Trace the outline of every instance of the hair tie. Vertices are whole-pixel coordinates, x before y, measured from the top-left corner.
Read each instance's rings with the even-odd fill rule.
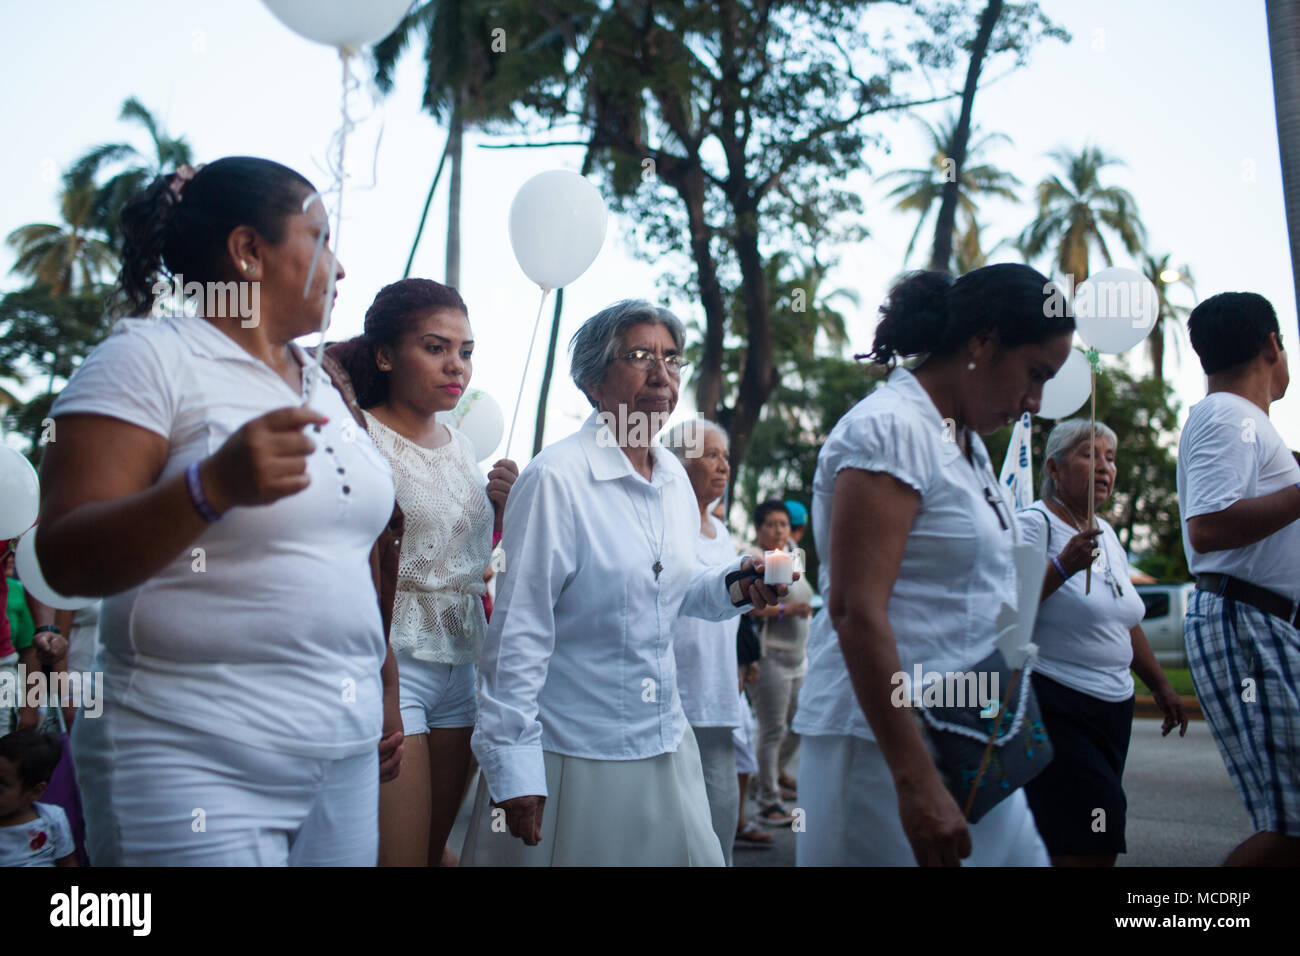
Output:
[[[174,201],[179,202],[185,187],[206,164],[200,164],[194,167],[182,163],[169,178],[168,186]]]

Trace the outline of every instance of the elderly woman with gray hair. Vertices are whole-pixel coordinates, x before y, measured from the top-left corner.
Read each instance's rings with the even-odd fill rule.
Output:
[[[1127,555],[1110,523],[1097,516],[1095,527],[1087,528],[1089,476],[1093,471],[1093,511],[1099,511],[1115,489],[1117,435],[1103,424],[1073,419],[1059,422],[1048,435],[1040,500],[1018,514],[1025,541],[1045,548],[1048,561],[1035,628],[1039,659],[1031,679],[1055,754],[1051,765],[1025,787],[1039,832],[1056,866],[1113,866],[1118,853],[1125,852],[1126,799],[1121,785],[1134,711],[1133,669],[1152,691],[1164,716],[1163,733],[1188,725],[1181,703],[1155,658],[1140,625],[1145,606],[1129,580]],[[1092,590],[1087,593],[1085,569],[1092,564]]]
[[[545,449],[526,466],[512,489],[504,517],[504,564],[493,614],[479,660],[479,717],[471,742],[483,770],[463,859],[465,865],[723,865],[724,857],[712,824],[699,752],[679,699],[673,643],[681,614],[720,622],[749,609],[778,603],[784,590],[762,584],[762,563],[738,558],[701,571],[695,563],[700,511],[682,463],[653,442],[676,405],[683,363],[684,327],[672,313],[641,301],[623,301],[591,317],[571,340],[571,375],[595,409],[579,431]]]
[[[678,622],[674,645],[680,701],[699,748],[711,816],[727,865],[732,865],[732,851],[739,819],[740,795],[732,730],[741,724],[737,651],[737,620],[714,622],[683,616]],[[698,507],[699,531],[696,541],[696,568],[700,571],[733,561],[738,554],[724,523],[707,509],[725,495],[730,475],[728,435],[719,425],[701,418],[679,423],[667,432],[663,442],[682,462]]]

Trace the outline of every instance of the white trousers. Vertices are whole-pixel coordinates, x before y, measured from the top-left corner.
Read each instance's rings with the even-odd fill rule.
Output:
[[[692,727],[699,750],[713,828],[719,840],[726,865],[733,866],[733,850],[739,814],[739,790],[732,727]]]
[[[289,755],[251,747],[231,739],[192,730],[109,703],[99,718],[80,717],[73,726],[73,752],[85,810],[87,851],[93,866],[375,866],[378,848],[378,750],[334,760]]]
[[[876,742],[852,736],[803,736],[799,770],[799,809],[804,811],[803,821],[796,819],[796,861],[798,866],[916,866],[915,857],[902,828],[898,810],[898,800],[889,769]],[[1022,788],[1003,801],[976,823],[970,825],[972,855],[960,862],[965,866],[1050,866],[1048,854],[1038,832]]]

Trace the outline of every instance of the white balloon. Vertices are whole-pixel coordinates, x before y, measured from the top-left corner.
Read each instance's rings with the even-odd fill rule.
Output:
[[[412,6],[412,0],[289,0],[262,0],[278,20],[295,32],[309,40],[333,47],[355,50],[383,39],[395,29]]]
[[[1090,347],[1106,353],[1120,354],[1139,344],[1152,331],[1158,312],[1158,297],[1155,288],[1147,278],[1135,270],[1118,267],[1110,267],[1099,272],[1078,285],[1074,292],[1073,311],[1079,336]]]
[[[504,433],[505,424],[502,409],[490,395],[480,390],[471,389],[466,391],[454,409],[438,413],[437,418],[466,435],[473,445],[476,461],[481,462],[490,456],[500,443]]]
[[[10,447],[0,445],[0,539],[10,539],[16,537],[32,527],[37,518],[39,509],[39,481],[35,470],[25,456]]]
[[[16,549],[15,564],[17,575],[25,590],[36,600],[53,608],[61,610],[77,610],[95,602],[99,598],[89,597],[66,597],[53,590],[44,579],[35,551],[35,538],[38,528],[33,528],[22,536]]]
[[[1079,409],[1088,399],[1091,393],[1091,372],[1089,363],[1083,352],[1072,348],[1069,356],[1057,374],[1044,385],[1038,417],[1053,419],[1063,419]]]
[[[599,253],[605,237],[607,219],[605,205],[596,187],[579,174],[564,170],[551,170],[532,177],[521,186],[513,199],[509,213],[509,237],[517,260],[528,278],[546,290],[563,288],[583,274]]]

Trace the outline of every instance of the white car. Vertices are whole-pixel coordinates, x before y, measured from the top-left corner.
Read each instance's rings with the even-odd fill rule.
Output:
[[[1184,619],[1190,596],[1196,586],[1193,582],[1178,584],[1137,585],[1136,589],[1146,608],[1146,613],[1141,625],[1156,658],[1162,667],[1184,668],[1188,666],[1184,641]]]

